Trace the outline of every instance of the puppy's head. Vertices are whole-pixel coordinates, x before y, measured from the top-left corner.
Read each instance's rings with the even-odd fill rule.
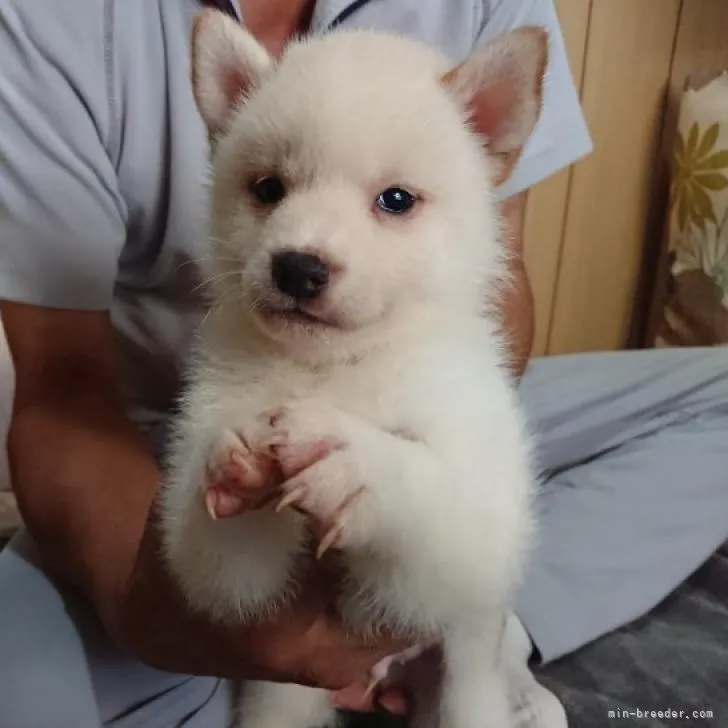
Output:
[[[431,48],[404,38],[359,31],[345,31],[290,44],[280,58],[272,58],[243,28],[222,13],[208,11],[196,18],[193,39],[193,89],[213,145],[212,229],[214,270],[210,271],[213,297],[227,317],[250,317],[267,336],[290,346],[314,346],[317,341],[354,341],[366,331],[380,332],[396,322],[432,312],[474,310],[483,305],[482,295],[502,272],[502,254],[491,190],[508,177],[539,116],[547,47],[545,32],[534,28],[519,29],[485,45],[456,67]]]

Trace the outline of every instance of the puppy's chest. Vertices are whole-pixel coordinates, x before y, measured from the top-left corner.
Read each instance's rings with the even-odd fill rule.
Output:
[[[413,412],[413,403],[417,398],[405,379],[396,370],[387,372],[385,368],[353,365],[317,371],[300,370],[287,366],[270,370],[259,381],[257,389],[266,407],[273,407],[297,400],[319,400],[328,405],[369,421],[389,430],[402,429],[411,425],[410,419]]]

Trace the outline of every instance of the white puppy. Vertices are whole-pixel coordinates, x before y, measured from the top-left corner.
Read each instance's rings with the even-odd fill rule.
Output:
[[[416,724],[446,728],[504,727],[509,724],[507,700],[496,662],[503,620],[531,538],[533,481],[528,444],[494,313],[484,310],[484,299],[495,300],[505,269],[492,188],[508,176],[538,118],[548,41],[541,29],[525,28],[496,39],[456,67],[433,49],[408,39],[366,32],[340,32],[291,44],[279,59],[271,58],[243,28],[212,10],[196,19],[193,46],[193,91],[213,143],[212,227],[209,278],[213,308],[203,325],[171,451],[162,507],[164,539],[169,562],[193,606],[225,621],[253,620],[294,594],[298,568],[312,557],[305,513],[321,527],[317,550],[337,549],[350,577],[340,606],[350,628],[366,633],[384,626],[425,643],[442,642],[445,678],[435,702],[420,701]],[[245,692],[245,728],[313,728],[335,720],[326,692],[307,688],[258,683]],[[233,516],[225,486],[260,488],[259,454],[274,457],[283,474],[282,504]]]

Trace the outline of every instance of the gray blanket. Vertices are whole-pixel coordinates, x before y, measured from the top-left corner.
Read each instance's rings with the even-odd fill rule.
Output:
[[[646,728],[682,728],[708,726],[712,728],[728,728],[728,545],[726,545],[682,587],[644,618],[539,671],[538,678],[559,696],[567,707],[571,728],[614,728],[618,726]],[[670,718],[639,715],[648,711],[670,711]],[[679,717],[679,710],[685,711],[684,717]]]
[[[570,728],[728,728],[728,543],[683,586],[645,617],[538,671],[538,679],[557,694],[566,706]],[[405,721],[386,716],[350,716],[346,728],[405,728]],[[658,717],[658,711],[667,712],[668,717]]]

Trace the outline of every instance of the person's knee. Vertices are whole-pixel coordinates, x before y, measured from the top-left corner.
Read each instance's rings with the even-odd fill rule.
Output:
[[[97,728],[116,725],[121,715],[123,724],[158,726],[186,725],[192,728],[222,728],[229,724],[231,703],[226,684],[214,678],[193,678],[159,672],[136,661],[120,651],[108,638],[88,604],[78,597],[60,590],[38,565],[37,551],[26,534],[21,532],[0,555],[0,728]]]
[[[26,650],[18,660],[15,654],[6,658],[5,645],[0,643],[3,655],[3,665],[0,669],[0,725],[16,728],[101,728],[101,723],[87,674],[76,666],[73,659],[63,661],[63,655],[53,651],[49,653],[39,650]]]
[[[0,725],[18,728],[98,728],[100,724],[96,708],[83,644],[63,596],[32,560],[26,538],[21,534],[17,540],[0,552],[0,685]]]

